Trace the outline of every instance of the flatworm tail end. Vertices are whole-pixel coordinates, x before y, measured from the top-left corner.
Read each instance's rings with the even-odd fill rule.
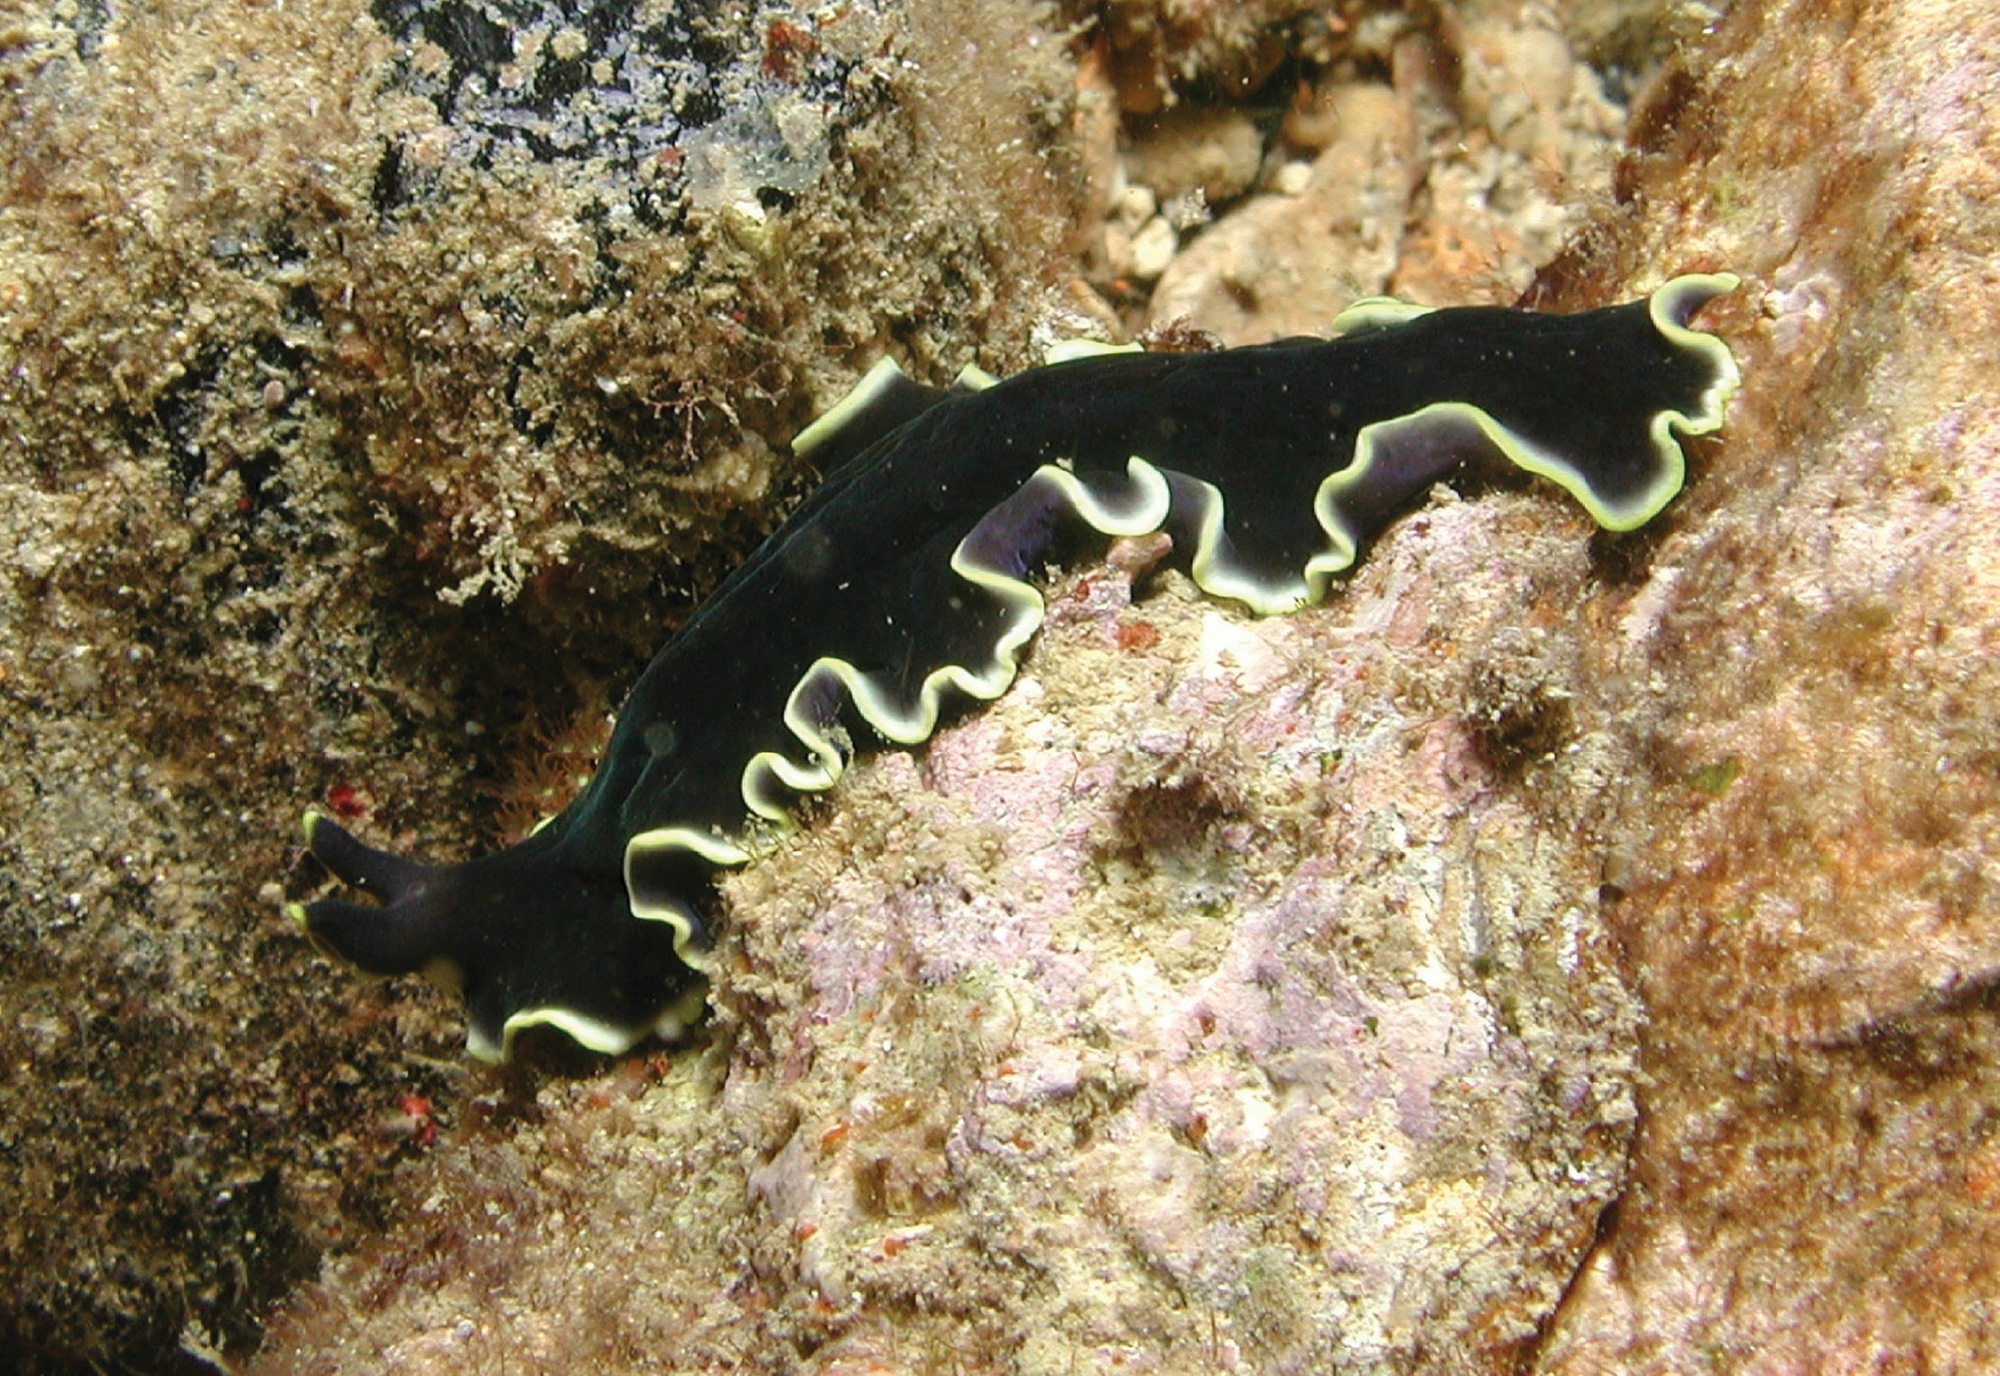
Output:
[[[1313,601],[1356,560],[1359,547],[1408,503],[1409,495],[1452,456],[1494,455],[1514,467],[1547,479],[1570,493],[1598,525],[1627,532],[1651,521],[1682,491],[1687,474],[1682,438],[1720,429],[1728,403],[1740,386],[1741,371],[1725,343],[1690,324],[1704,303],[1739,286],[1736,275],[1721,273],[1674,277],[1644,301],[1569,317],[1545,317],[1552,329],[1575,330],[1555,356],[1569,358],[1567,373],[1543,376],[1479,399],[1442,401],[1366,426],[1357,438],[1354,462],[1325,479],[1315,499],[1315,513],[1327,537],[1327,549],[1308,563],[1306,578]],[[1433,321],[1440,332],[1473,313],[1448,311],[1391,316],[1369,307],[1342,318],[1351,331]]]
[[[1742,283],[1737,273],[1723,273],[1681,275],[1660,286],[1648,300],[1649,314],[1656,328],[1669,342],[1692,357],[1702,360],[1710,371],[1711,382],[1692,411],[1663,414],[1656,423],[1672,425],[1687,435],[1710,434],[1723,426],[1727,405],[1741,387],[1741,369],[1729,347],[1717,336],[1691,327],[1693,318],[1711,299],[1734,292]]]
[[[1650,521],[1680,492],[1685,483],[1686,459],[1679,437],[1710,434],[1723,427],[1729,402],[1741,387],[1741,369],[1729,347],[1718,336],[1691,328],[1693,318],[1708,301],[1736,290],[1741,280],[1735,273],[1689,274],[1668,280],[1647,299],[1648,318],[1664,340],[1695,373],[1697,389],[1689,405],[1664,406],[1650,418],[1649,430],[1660,464],[1661,479],[1653,490],[1623,508],[1603,503],[1579,490],[1576,494],[1600,525],[1615,531],[1632,530]]]
[[[1648,387],[1629,387],[1630,398],[1644,397],[1653,408],[1645,420],[1652,458],[1637,480],[1625,474],[1622,482],[1602,470],[1561,457],[1549,458],[1531,451],[1514,459],[1522,468],[1553,480],[1571,493],[1602,528],[1622,533],[1651,522],[1685,487],[1686,459],[1680,437],[1713,433],[1723,425],[1728,403],[1741,386],[1741,370],[1729,348],[1719,337],[1690,327],[1694,316],[1709,300],[1737,289],[1741,280],[1733,273],[1687,274],[1669,280],[1647,297],[1643,308],[1654,335],[1647,352],[1631,355],[1649,370]]]

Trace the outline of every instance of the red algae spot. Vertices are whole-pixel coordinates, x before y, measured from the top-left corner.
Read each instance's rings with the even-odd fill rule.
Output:
[[[363,788],[349,782],[344,781],[333,784],[326,792],[326,804],[334,815],[344,820],[355,820],[367,817],[373,808],[373,797]]]
[[[1149,622],[1135,620],[1119,622],[1115,633],[1118,647],[1122,650],[1139,651],[1152,648],[1159,640],[1159,631]]]

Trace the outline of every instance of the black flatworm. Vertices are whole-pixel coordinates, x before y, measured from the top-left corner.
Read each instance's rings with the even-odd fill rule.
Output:
[[[1316,603],[1392,519],[1418,505],[1436,482],[1468,468],[1516,466],[1565,488],[1603,527],[1626,531],[1656,516],[1685,481],[1679,436],[1716,430],[1740,376],[1726,345],[1689,325],[1696,310],[1737,281],[1721,274],[1677,277],[1644,301],[1573,315],[1364,302],[1335,321],[1335,336],[1190,355],[1090,349],[1000,382],[970,370],[951,388],[922,387],[885,362],[797,442],[827,478],[660,650],[629,696],[596,776],[568,807],[515,847],[453,865],[429,866],[368,847],[321,813],[306,814],[306,843],[329,870],[379,905],[323,899],[291,910],[321,945],[373,974],[424,972],[465,994],[472,1055],[503,1061],[522,1028],[550,1024],[597,1051],[618,1052],[651,1033],[673,1034],[700,1010],[713,871],[749,861],[796,794],[831,789],[848,767],[851,740],[915,745],[952,709],[1003,694],[1044,612],[1034,580],[1060,542],[1167,532],[1178,563],[1203,590],[1267,615]]]

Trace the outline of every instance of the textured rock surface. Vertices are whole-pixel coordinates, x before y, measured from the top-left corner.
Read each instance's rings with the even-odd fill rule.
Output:
[[[1614,733],[1574,731],[1565,710],[1589,669],[1560,628],[1591,572],[1577,523],[1549,522],[1536,499],[1444,504],[1405,526],[1329,613],[1249,623],[1173,583],[1135,606],[1117,570],[1084,572],[1059,599],[1028,671],[1008,696],[915,756],[887,755],[849,779],[810,831],[735,880],[718,1002],[728,1058],[633,1108],[643,1129],[586,1113],[586,1159],[560,1232],[520,1246],[503,1289],[542,1316],[592,1308],[589,1339],[553,1338],[561,1362],[597,1367],[640,1343],[664,1367],[697,1362],[720,1333],[753,1354],[814,1348],[813,1370],[872,1359],[888,1370],[932,1370],[946,1351],[967,1371],[1063,1372],[1111,1363],[1127,1371],[1498,1371],[1540,1331],[1619,1185],[1632,1115],[1636,1014],[1596,920],[1597,830],[1623,756]],[[378,1258],[342,1273],[275,1338],[272,1369],[325,1370],[470,1322],[447,1367],[476,1371],[535,1332],[480,1296],[490,1277],[471,1264],[380,1309],[369,1288],[405,1264]],[[631,1199],[706,1220],[640,1261],[646,1285],[609,1293],[575,1262],[575,1239],[631,1236]],[[439,1210],[477,1216],[485,1191],[457,1180]],[[509,1148],[547,1170],[549,1145],[515,1140]],[[660,1314],[701,1314],[688,1332],[660,1332]],[[633,1134],[673,1145],[634,1151]]]
[[[1102,188],[1103,229],[1089,268],[1092,282],[1133,329],[1193,327],[1233,344],[1317,331],[1358,296],[1389,293],[1432,304],[1513,301],[1609,188],[1612,161],[1623,130],[1625,93],[1655,70],[1675,34],[1691,35],[1699,20],[1669,6],[1646,12],[1582,3],[1566,6],[1471,5],[1430,24],[1404,8],[1359,6],[1331,25],[1323,15],[1299,19],[1288,41],[1300,78],[1289,87],[1275,79],[1256,105],[1215,104],[1215,85],[1195,78],[1184,102],[1155,115],[1084,123],[1085,161]],[[1118,49],[1099,47],[1085,61],[1086,101],[1107,110],[1130,97]],[[1260,8],[1234,10],[1239,25]]]
[[[870,1263],[886,1229],[923,1229],[902,1283],[938,1296],[982,1273],[1005,1285],[1024,1266],[1054,1288],[1022,1287],[1008,1308],[1040,1371],[1121,1357],[1128,1368],[1175,1370],[1196,1356],[1258,1371],[1422,1368],[1424,1353],[1501,1351],[1536,1331],[1619,1174],[1630,1096],[1631,1009],[1588,914],[1595,878],[1586,847],[1550,844],[1542,828],[1565,806],[1589,811],[1614,747],[1586,739],[1535,765],[1552,813],[1539,816],[1503,786],[1488,715],[1428,710],[1406,664],[1420,645],[1455,665],[1445,691],[1494,710],[1505,692],[1560,703],[1581,666],[1545,634],[1557,601],[1586,575],[1582,547],[1553,537],[1531,544],[1520,513],[1498,505],[1447,507],[1401,540],[1337,615],[1254,625],[1170,593],[1125,610],[1116,578],[1087,576],[1019,692],[913,761],[893,758],[783,865],[752,870],[734,891],[745,910],[779,916],[744,931],[745,984],[762,1016],[744,1034],[769,1057],[773,1090],[801,1106],[799,1127],[751,1186],[778,1225],[814,1231],[798,1279],[842,1306],[863,1308],[897,1279]],[[879,1207],[868,1182],[930,1175],[933,1193]],[[961,1026],[983,1035],[940,1066],[932,1040]],[[1397,618],[1413,600],[1430,602],[1433,622]]]
[[[402,1096],[449,1098],[460,1038],[437,1004],[356,983],[314,960],[277,914],[301,806],[329,804],[440,852],[492,844],[495,814],[532,812],[676,615],[800,482],[783,440],[893,339],[921,370],[954,371],[987,332],[1021,350],[1064,259],[1070,59],[1056,40],[1023,42],[1034,8],[843,5],[837,24],[772,6],[601,6],[569,28],[538,5],[312,3],[265,6],[66,4],[10,7],[0,37],[0,530],[0,820],[0,1360],[173,1367],[175,1346],[253,1343],[261,1304],[313,1268],[320,1248],[378,1227],[411,1140]],[[725,123],[754,94],[768,120]],[[634,27],[659,62],[635,61]]]
[[[1726,441],[1692,487],[1628,628],[1629,672],[1579,706],[1622,716],[1645,734],[1648,765],[1618,844],[1624,899],[1611,910],[1649,1009],[1644,1106],[1632,1191],[1543,1354],[1551,1371],[1989,1371],[1997,1367],[1994,1183],[2000,957],[2000,745],[1992,705],[2000,691],[2000,590],[1993,532],[2000,527],[2000,170],[2000,14],[1934,4],[1778,4],[1742,8],[1720,27],[1709,57],[1634,113],[1639,150],[1621,169],[1621,212],[1554,276],[1615,281],[1642,261],[1728,262],[1750,276],[1722,323],[1740,342],[1748,378]]]

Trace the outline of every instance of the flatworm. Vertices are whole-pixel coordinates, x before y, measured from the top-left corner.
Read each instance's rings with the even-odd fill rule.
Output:
[[[1468,469],[1523,469],[1568,491],[1601,526],[1622,532],[1651,520],[1682,488],[1686,468],[1678,437],[1717,430],[1740,374],[1725,344],[1689,326],[1695,311],[1738,281],[1718,273],[1675,278],[1643,301],[1568,316],[1364,301],[1334,322],[1334,336],[1189,355],[1085,348],[1001,382],[970,369],[949,389],[918,385],[885,361],[795,444],[827,477],[661,650],[631,691],[597,774],[569,806],[516,846],[454,865],[429,866],[368,847],[322,813],[307,813],[304,838],[320,862],[380,906],[327,899],[291,908],[317,943],[372,974],[425,973],[465,995],[471,1055],[504,1061],[522,1029],[546,1024],[603,1053],[678,1031],[701,1009],[715,870],[745,863],[765,847],[796,794],[829,790],[848,768],[854,741],[912,746],[929,738],[946,712],[1003,694],[1045,610],[1034,580],[1049,559],[1085,541],[1166,532],[1177,564],[1205,591],[1266,615],[1315,604],[1392,520],[1419,504],[1435,483]]]

